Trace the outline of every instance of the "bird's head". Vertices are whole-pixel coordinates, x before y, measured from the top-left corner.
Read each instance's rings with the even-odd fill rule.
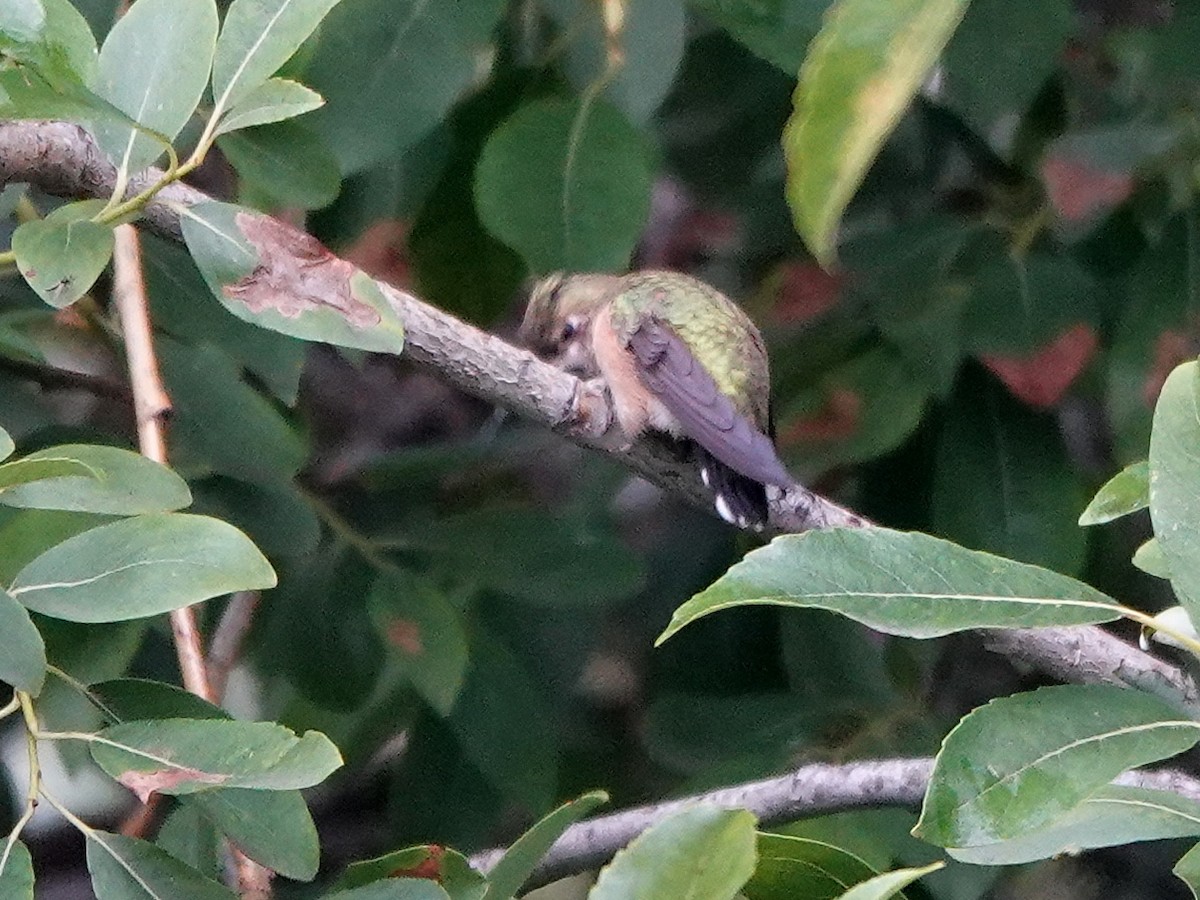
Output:
[[[620,278],[611,275],[554,273],[537,283],[532,290],[519,335],[521,342],[542,358],[581,377],[594,377],[598,372],[591,345],[590,326],[595,315],[612,297]]]

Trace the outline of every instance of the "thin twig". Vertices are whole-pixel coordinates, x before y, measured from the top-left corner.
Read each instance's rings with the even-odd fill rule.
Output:
[[[261,595],[259,591],[240,591],[231,596],[210,641],[208,660],[208,671],[210,687],[218,698],[223,698],[230,672],[240,656],[244,640],[250,629]]]
[[[124,336],[141,452],[147,457],[165,465],[167,460],[164,420],[171,408],[170,399],[162,383],[154,350],[148,303],[143,279],[138,235],[132,225],[119,225],[114,230],[114,299]],[[173,636],[184,685],[188,691],[215,704],[219,697],[210,681],[194,608],[184,607],[169,613]],[[246,900],[264,900],[270,896],[270,872],[230,844],[230,859],[239,891]],[[145,805],[126,821],[126,827],[151,827],[155,811]]]
[[[123,333],[133,395],[139,444],[142,454],[165,465],[167,456],[163,422],[172,409],[170,399],[162,383],[153,346],[153,339],[143,278],[139,240],[133,225],[119,225],[114,230],[114,299]]]
[[[5,371],[29,380],[47,389],[60,390],[81,390],[96,396],[128,403],[132,403],[132,396],[128,386],[100,375],[60,368],[44,363],[15,359],[8,357],[0,357],[0,371]]]

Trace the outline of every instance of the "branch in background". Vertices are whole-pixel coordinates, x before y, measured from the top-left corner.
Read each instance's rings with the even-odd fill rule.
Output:
[[[1061,681],[1106,684],[1136,688],[1160,697],[1194,718],[1200,718],[1200,691],[1191,675],[1170,663],[1144,652],[1102,629],[1092,626],[1035,629],[1002,629],[980,632],[986,647],[1004,656],[1016,665],[1040,671]]]
[[[224,698],[229,675],[240,656],[244,641],[253,623],[254,614],[261,598],[260,591],[240,591],[230,597],[210,642],[208,661],[209,683],[216,697]]]
[[[803,766],[786,775],[593,818],[569,827],[548,851],[524,887],[526,891],[572,875],[598,868],[643,831],[682,808],[695,803],[750,810],[758,817],[760,827],[766,828],[803,818],[843,811],[892,807],[919,809],[935,760],[927,758],[861,761],[842,765],[814,764]],[[1200,781],[1176,770],[1132,771],[1121,774],[1113,783],[1169,792],[1200,801]],[[469,862],[477,871],[488,872],[505,852],[499,848],[474,855]]]
[[[379,284],[400,315],[406,330],[406,356],[451,384],[548,427],[578,444],[608,453],[661,488],[711,511],[711,501],[694,465],[679,460],[654,442],[641,442],[627,450],[616,449],[621,439],[609,431],[613,419],[608,399],[570,375],[399,290]],[[1063,680],[1124,684],[1151,691],[1194,713],[1200,710],[1200,694],[1189,675],[1092,626],[1063,629],[1003,630],[986,634],[987,645],[1012,659]],[[751,808],[768,824],[834,810],[886,805],[915,806],[924,790],[930,760],[900,760],[844,766],[807,766],[791,775],[714,792],[719,802]],[[0,122],[0,182],[30,182],[49,192],[70,197],[107,197],[116,182],[114,170],[81,128],[70,124]],[[652,821],[674,808],[668,804],[602,817],[570,828],[543,865],[541,879],[586,869],[607,858]],[[864,527],[864,518],[802,488],[773,498],[770,525],[776,532],[795,532],[823,526]],[[179,208],[212,198],[178,183],[165,189],[145,211],[145,226],[180,240]],[[1198,784],[1182,774],[1161,788],[1200,798]],[[130,190],[138,191],[158,176],[154,173],[136,179]]]
[[[0,356],[0,371],[7,372],[32,382],[48,390],[75,390],[84,391],[93,395],[126,403],[132,403],[132,394],[126,385],[103,376],[61,368],[45,363]]]

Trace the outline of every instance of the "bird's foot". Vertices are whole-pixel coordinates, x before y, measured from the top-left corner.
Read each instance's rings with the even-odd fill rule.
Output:
[[[574,397],[574,417],[577,423],[581,425],[591,437],[599,439],[607,433],[614,423],[613,418],[612,404],[607,385],[603,378],[595,378],[581,382]]]

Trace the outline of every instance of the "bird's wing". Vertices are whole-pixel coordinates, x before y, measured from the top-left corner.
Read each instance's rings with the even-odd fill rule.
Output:
[[[719,390],[713,378],[694,356],[681,338],[667,324],[649,318],[630,335],[628,346],[638,365],[639,373],[645,385],[679,421],[685,433],[720,461],[741,474],[765,484],[788,486],[795,483],[779,460],[772,441],[736,409],[732,401]]]

